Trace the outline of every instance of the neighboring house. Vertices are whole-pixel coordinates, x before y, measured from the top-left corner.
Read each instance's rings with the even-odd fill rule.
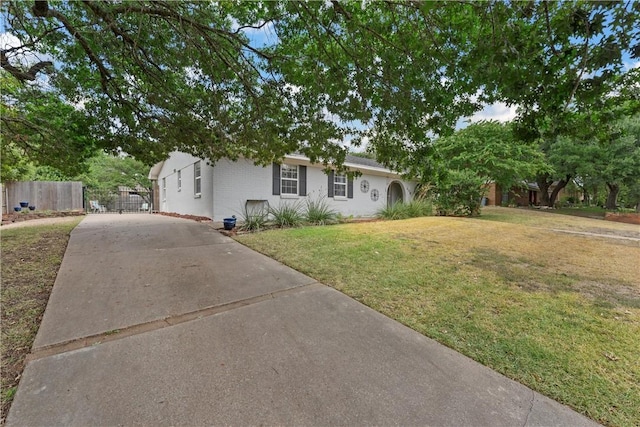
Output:
[[[522,187],[513,187],[507,191],[503,191],[497,184],[493,182],[488,185],[488,191],[486,197],[486,205],[491,206],[498,206],[511,204],[518,206],[536,206],[540,205],[542,199],[540,194],[540,190],[538,184],[534,182],[525,182]],[[554,182],[549,189],[550,194],[558,183]],[[564,194],[564,188],[558,193],[558,201]]]
[[[281,164],[258,166],[249,160],[241,159],[235,162],[223,159],[213,164],[181,152],[173,152],[168,159],[153,166],[148,176],[154,183],[156,193],[154,210],[209,217],[217,221],[235,214],[240,220],[245,209],[249,212],[265,211],[269,206],[276,207],[286,203],[304,202],[306,198],[316,200],[324,197],[330,208],[345,216],[370,217],[388,204],[412,199],[416,183],[403,180],[399,174],[391,171],[375,161],[348,155],[344,164],[349,170],[362,172],[360,176],[352,180],[336,172],[325,173],[323,164],[313,164],[303,155],[287,155]]]

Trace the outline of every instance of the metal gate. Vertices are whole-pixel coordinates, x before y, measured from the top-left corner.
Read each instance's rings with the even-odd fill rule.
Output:
[[[89,213],[151,213],[153,209],[153,193],[152,189],[139,186],[135,188],[123,186],[119,186],[117,190],[103,189],[99,189],[88,187],[84,187],[84,204],[85,210]]]

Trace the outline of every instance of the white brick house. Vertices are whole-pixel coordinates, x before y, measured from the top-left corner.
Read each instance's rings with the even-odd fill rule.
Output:
[[[156,211],[205,216],[217,221],[235,215],[240,219],[245,208],[252,210],[303,200],[308,197],[315,200],[323,196],[331,208],[345,216],[370,217],[389,203],[394,203],[401,200],[407,201],[412,199],[416,184],[402,179],[400,175],[391,171],[374,161],[354,156],[347,156],[345,164],[350,170],[361,171],[361,175],[353,180],[333,172],[326,174],[323,165],[312,164],[307,157],[300,155],[287,155],[281,164],[273,164],[265,167],[254,165],[250,160],[242,159],[235,162],[224,159],[217,161],[214,165],[185,153],[173,152],[168,159],[153,166],[148,177],[156,182],[157,188],[154,206]]]

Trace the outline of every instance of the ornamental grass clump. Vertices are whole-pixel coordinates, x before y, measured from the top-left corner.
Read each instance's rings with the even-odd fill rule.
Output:
[[[277,207],[269,207],[269,214],[272,218],[272,223],[278,227],[282,228],[289,227],[297,227],[302,225],[305,221],[305,217],[302,210],[302,206],[300,202],[293,203],[282,203]]]
[[[267,226],[268,218],[268,211],[260,209],[258,210],[252,210],[245,206],[241,214],[241,218],[242,222],[241,229],[247,231],[260,231],[258,230],[263,229]]]
[[[307,222],[314,225],[325,225],[337,222],[337,212],[331,208],[327,202],[325,197],[320,197],[314,200],[310,199],[311,198],[306,199],[306,204],[305,217]]]
[[[407,203],[401,202],[386,206],[378,211],[376,215],[379,218],[390,220],[396,220],[420,217],[433,215],[433,205],[430,199],[426,198],[418,198]]]

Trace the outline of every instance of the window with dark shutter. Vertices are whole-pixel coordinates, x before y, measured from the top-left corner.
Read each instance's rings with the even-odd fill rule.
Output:
[[[299,172],[298,170],[299,176],[299,193],[297,193],[301,196],[306,196],[307,190],[306,186],[307,182],[306,180],[307,176],[306,171],[307,173],[307,167],[305,166],[299,166]]]
[[[328,197],[330,198],[334,197],[334,172],[332,171],[330,171],[328,175]]]
[[[276,163],[273,163],[273,185],[272,194],[275,195],[280,195],[280,165]]]
[[[281,185],[280,190],[282,195],[298,195],[299,171],[297,165],[282,164],[280,167],[281,176],[280,174],[280,183]]]
[[[339,197],[343,198],[347,196],[347,179],[346,175],[342,174],[334,174],[334,197]]]

